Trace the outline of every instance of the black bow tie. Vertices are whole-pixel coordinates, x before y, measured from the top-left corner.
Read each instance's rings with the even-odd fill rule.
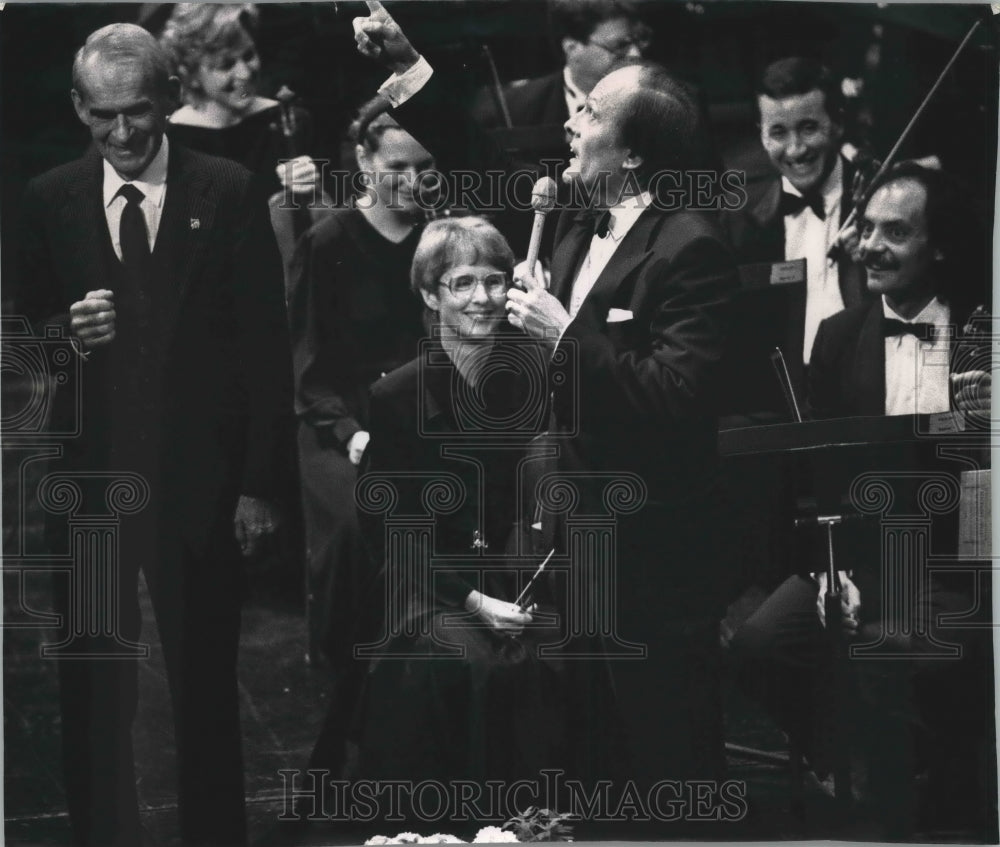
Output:
[[[606,210],[595,216],[593,222],[593,231],[596,236],[603,239],[609,234],[609,230],[611,218],[610,211]]]
[[[913,323],[901,321],[893,318],[883,317],[882,323],[883,337],[890,337],[912,333],[920,341],[935,341],[936,331],[934,324],[919,322]]]
[[[825,220],[825,210],[822,196],[816,192],[812,192],[805,195],[798,195],[787,192],[782,192],[779,208],[782,216],[793,215],[797,214],[808,206],[819,220]]]

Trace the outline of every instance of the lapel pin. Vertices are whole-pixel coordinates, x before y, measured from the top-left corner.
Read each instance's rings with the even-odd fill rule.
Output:
[[[200,218],[190,218],[190,230],[196,230],[200,229]]]

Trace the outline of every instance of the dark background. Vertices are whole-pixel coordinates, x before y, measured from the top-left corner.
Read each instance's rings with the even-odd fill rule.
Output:
[[[865,101],[874,120],[866,132],[876,156],[885,154],[973,21],[979,16],[985,23],[954,67],[904,153],[920,155],[934,151],[972,186],[970,202],[991,219],[995,168],[998,65],[997,34],[988,6],[891,5],[881,10],[873,4],[706,2],[644,2],[643,7],[657,34],[654,56],[703,89],[726,165],[762,168],[752,109],[752,83],[765,63],[793,52],[819,56],[841,76],[863,77],[865,57],[877,40],[882,54],[878,71],[867,80]],[[28,178],[81,154],[88,142],[87,130],[76,121],[68,95],[73,54],[92,30],[114,21],[135,21],[151,8],[134,4],[7,4],[0,17],[0,230],[4,272],[10,270],[17,234],[17,205]],[[384,75],[381,69],[355,53],[350,19],[367,11],[361,2],[261,4],[260,46],[264,77],[263,94],[272,94],[283,84],[290,86],[313,115],[317,132],[310,153],[339,165],[342,136],[356,106],[372,95]],[[546,73],[560,66],[560,51],[550,33],[545,5],[537,0],[414,0],[386,4],[418,46],[469,97],[489,79],[480,45],[489,43],[503,81]],[[9,300],[12,275],[3,273],[3,300]],[[153,10],[153,24],[170,10],[164,5]]]

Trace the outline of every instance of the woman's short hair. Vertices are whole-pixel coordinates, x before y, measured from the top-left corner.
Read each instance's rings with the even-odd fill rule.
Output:
[[[175,7],[160,36],[160,42],[170,55],[183,86],[185,99],[199,96],[191,84],[199,69],[206,60],[231,47],[244,34],[255,39],[259,20],[259,11],[251,4],[180,3]]]
[[[509,274],[513,273],[515,257],[506,239],[491,223],[481,217],[467,216],[440,219],[427,225],[416,248],[411,268],[411,288],[416,293],[423,291],[436,292],[442,278],[451,268],[465,264],[484,264],[491,265]]]

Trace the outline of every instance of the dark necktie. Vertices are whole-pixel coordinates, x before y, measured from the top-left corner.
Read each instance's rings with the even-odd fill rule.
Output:
[[[912,333],[920,341],[934,341],[936,336],[935,325],[921,322],[915,323],[905,322],[893,318],[883,317],[882,323],[883,337],[890,337]]]
[[[119,235],[123,263],[130,272],[138,271],[145,265],[150,256],[148,236],[145,219],[140,206],[144,196],[142,192],[132,184],[123,184],[117,193],[127,201],[121,217]]]
[[[782,216],[798,214],[802,209],[809,207],[819,220],[825,220],[825,212],[822,195],[814,192],[804,195],[797,195],[786,192],[782,192],[779,208]]]

